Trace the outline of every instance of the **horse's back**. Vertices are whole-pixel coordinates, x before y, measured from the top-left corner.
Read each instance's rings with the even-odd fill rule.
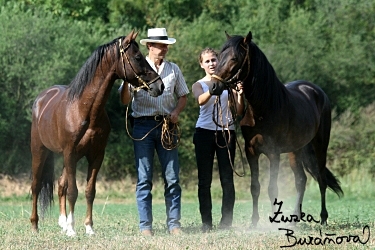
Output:
[[[301,95],[302,98],[306,98],[310,100],[313,98],[315,101],[325,105],[330,105],[328,97],[324,91],[317,85],[313,83],[306,81],[302,80],[299,80],[288,83],[285,86],[290,93],[296,93],[292,95]]]
[[[329,99],[325,92],[319,86],[314,84],[310,82],[299,80],[287,84],[286,87],[290,93],[290,97],[292,104],[298,112],[299,115],[305,117],[305,120],[309,120],[314,123],[315,130],[315,134],[314,138],[320,137],[320,141],[324,141],[324,144],[328,145],[331,127],[331,107]]]
[[[67,87],[66,85],[55,85],[53,86],[48,88],[44,90],[38,95],[33,104],[32,113],[33,111],[33,117],[38,118],[40,118],[43,113],[46,109],[48,107],[55,107],[57,103],[58,105],[62,99],[62,97],[66,91]]]

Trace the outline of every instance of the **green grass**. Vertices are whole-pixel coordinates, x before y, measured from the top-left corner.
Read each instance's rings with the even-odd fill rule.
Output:
[[[214,229],[211,233],[201,234],[200,229],[201,225],[195,186],[183,190],[182,215],[181,223],[183,227],[184,235],[176,237],[170,236],[165,227],[165,211],[161,184],[155,183],[154,189],[154,202],[153,207],[155,236],[151,238],[140,237],[138,226],[138,215],[135,201],[134,188],[130,185],[124,191],[120,188],[123,183],[110,186],[106,191],[100,191],[94,204],[94,224],[95,236],[86,236],[83,224],[86,208],[81,186],[75,214],[77,236],[73,238],[68,237],[61,233],[57,224],[59,213],[57,203],[53,206],[51,210],[39,224],[40,232],[36,234],[32,233],[29,219],[31,210],[31,203],[27,194],[15,197],[1,197],[0,202],[0,249],[155,249],[278,249],[282,246],[293,244],[294,239],[285,235],[287,231],[278,229],[288,226],[269,222],[270,208],[267,192],[268,179],[262,180],[262,190],[260,198],[260,220],[257,229],[250,229],[250,224],[252,209],[252,203],[249,188],[248,177],[242,178],[236,177],[236,200],[232,230],[222,230]],[[329,213],[328,226],[323,227],[316,223],[301,223],[288,230],[293,230],[293,236],[305,238],[309,236],[323,238],[328,234],[335,234],[332,239],[341,236],[358,235],[363,240],[367,235],[363,236],[363,228],[368,225],[371,233],[369,241],[364,245],[357,243],[328,244],[324,246],[314,246],[292,247],[298,249],[375,249],[375,208],[373,182],[365,177],[360,181],[356,181],[349,176],[341,180],[345,196],[340,199],[330,191],[327,191],[327,208]],[[284,202],[281,210],[286,217],[293,212],[295,196],[293,180],[287,179],[282,172],[279,181],[279,199]],[[303,211],[319,221],[320,207],[320,197],[317,182],[309,180],[303,205]],[[215,181],[212,188],[214,200],[213,215],[215,224],[219,223],[221,206],[219,182]]]
[[[270,224],[268,220],[269,212],[269,201],[262,199],[260,209],[261,218],[257,229],[250,229],[251,201],[242,200],[235,203],[235,217],[232,230],[225,231],[215,229],[212,233],[200,234],[200,217],[197,203],[190,200],[183,202],[182,211],[182,223],[185,234],[178,237],[173,237],[168,234],[165,225],[165,211],[163,202],[155,201],[153,207],[155,236],[151,238],[139,237],[137,209],[135,203],[124,202],[108,199],[109,200],[98,199],[95,203],[94,210],[95,236],[86,236],[83,224],[85,209],[85,205],[83,201],[78,202],[75,213],[77,237],[70,238],[61,233],[57,225],[58,213],[58,207],[54,206],[49,214],[40,223],[40,231],[38,235],[31,232],[29,218],[31,206],[29,202],[1,202],[0,207],[0,239],[2,243],[1,249],[279,249],[281,245],[289,245],[285,232],[277,227],[286,227],[278,224]],[[344,199],[328,201],[329,221],[327,228],[315,223],[301,223],[294,229],[294,236],[303,237],[311,236],[320,237],[320,229],[323,236],[327,233],[334,233],[338,236],[345,235],[359,235],[364,238],[362,231],[367,224],[373,232],[374,226],[375,213],[373,200]],[[326,245],[327,249],[362,249],[368,247],[375,247],[375,238],[371,234],[369,242],[363,246],[358,243],[344,243],[340,245]],[[319,200],[306,197],[304,205],[304,212],[312,215],[315,219],[319,219],[320,208]],[[292,212],[293,203],[292,199],[286,199],[283,205],[282,211],[286,216]],[[220,202],[215,200],[213,211],[214,221],[218,222],[220,218]]]

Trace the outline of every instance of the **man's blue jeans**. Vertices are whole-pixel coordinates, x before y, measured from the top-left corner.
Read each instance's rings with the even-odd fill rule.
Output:
[[[181,209],[181,189],[179,183],[179,170],[178,153],[177,148],[170,150],[164,149],[161,143],[161,130],[162,126],[160,125],[142,140],[134,140],[135,163],[137,174],[136,196],[140,221],[140,230],[152,229],[153,216],[152,215],[152,196],[151,192],[153,184],[152,185],[153,173],[153,162],[155,150],[156,150],[162,169],[162,175],[164,182],[164,193],[167,219],[166,221],[168,230],[178,227],[180,227]],[[133,133],[133,137],[137,139],[141,138],[144,136],[160,122],[155,120],[140,118],[136,118],[134,122]]]

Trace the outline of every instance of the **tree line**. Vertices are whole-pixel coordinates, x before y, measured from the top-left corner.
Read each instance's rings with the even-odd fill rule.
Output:
[[[356,167],[375,174],[375,129],[374,125],[375,73],[375,0],[269,0],[173,0],[156,1],[146,0],[81,0],[77,1],[63,0],[0,0],[0,163],[0,173],[13,175],[30,172],[31,165],[30,144],[31,106],[38,93],[49,86],[59,84],[69,84],[95,48],[133,30],[139,31],[138,39],[146,37],[148,27],[166,27],[170,36],[177,39],[177,43],[171,46],[167,58],[179,65],[190,89],[192,84],[204,74],[198,63],[198,53],[207,46],[219,51],[226,38],[225,31],[232,35],[245,35],[252,30],[254,41],[267,56],[281,81],[286,83],[293,80],[302,79],[313,82],[323,88],[330,98],[334,111],[332,132],[328,160],[329,167],[336,169],[342,175],[348,174]],[[120,104],[117,89],[119,85],[119,80],[113,88],[106,107],[111,121],[112,128],[101,173],[105,178],[112,179],[134,174],[133,150],[132,143],[125,130],[125,107]],[[195,158],[192,138],[199,108],[190,94],[187,107],[181,115],[182,138],[179,151],[182,170],[182,180],[188,183],[190,176],[195,170]],[[80,163],[79,169],[85,170],[85,162]],[[241,159],[237,158],[236,165],[241,165]],[[142,53],[148,53],[141,45]]]

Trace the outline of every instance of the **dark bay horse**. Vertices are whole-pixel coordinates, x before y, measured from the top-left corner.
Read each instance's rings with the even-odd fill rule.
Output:
[[[120,37],[107,44],[98,47],[89,58],[69,85],[56,85],[49,88],[40,93],[33,104],[32,113],[31,142],[32,164],[32,211],[30,221],[34,230],[38,232],[38,213],[37,206],[39,197],[42,213],[53,200],[54,172],[54,152],[63,154],[63,167],[62,174],[58,180],[58,192],[60,212],[59,224],[67,235],[72,236],[76,234],[74,228],[74,211],[78,193],[76,182],[76,163],[84,156],[88,162],[86,196],[87,206],[85,224],[87,234],[94,234],[93,228],[92,211],[96,191],[95,187],[98,173],[103,160],[108,137],[110,130],[110,123],[105,108],[111,89],[116,79],[122,79],[138,88],[147,90],[151,96],[157,96],[162,94],[164,87],[163,83],[159,76],[149,65],[140,51],[135,39],[138,33],[132,31],[125,37]],[[66,200],[68,201],[70,211],[67,215]]]
[[[339,182],[326,166],[326,159],[331,127],[331,109],[328,97],[321,88],[309,82],[301,80],[291,82],[285,85],[280,82],[272,66],[263,53],[252,40],[252,35],[250,31],[246,37],[227,35],[227,40],[220,53],[219,63],[213,76],[213,83],[217,88],[230,87],[234,88],[235,84],[239,80],[243,82],[245,96],[248,103],[246,114],[240,123],[245,142],[245,152],[251,171],[251,191],[253,203],[252,226],[256,226],[259,220],[258,201],[260,191],[258,159],[261,154],[265,154],[270,162],[270,180],[268,188],[268,193],[274,213],[276,209],[274,202],[278,195],[277,181],[279,168],[280,153],[288,153],[291,167],[295,176],[295,184],[297,192],[297,199],[294,214],[300,218],[303,198],[307,179],[304,169],[311,174],[319,184],[321,196],[321,224],[326,224],[328,216],[326,208],[326,192],[327,186],[331,189],[340,197],[343,193]]]

